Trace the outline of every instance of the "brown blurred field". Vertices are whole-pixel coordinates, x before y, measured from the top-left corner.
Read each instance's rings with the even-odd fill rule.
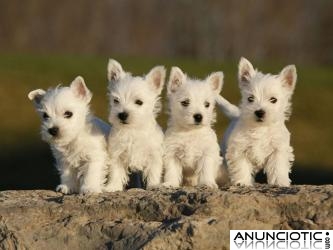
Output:
[[[53,160],[47,145],[40,140],[39,131],[39,120],[32,105],[26,96],[28,92],[36,88],[46,88],[60,84],[66,85],[79,74],[85,78],[87,84],[94,94],[91,107],[95,114],[106,120],[108,110],[108,103],[106,89],[106,65],[108,58],[95,56],[44,55],[0,54],[0,114],[2,118],[0,125],[0,158],[2,173],[0,177],[0,188],[52,188],[57,181],[57,175],[53,167]],[[332,98],[333,94],[333,67],[320,67],[305,65],[297,65],[298,73],[298,81],[293,100],[293,114],[288,126],[292,134],[292,143],[295,149],[296,159],[296,165],[293,177],[295,183],[315,183],[319,184],[331,182],[333,177],[333,162],[332,158],[333,138]],[[224,71],[225,81],[222,94],[232,102],[239,103],[239,92],[236,82],[237,62],[210,62],[202,60],[177,59],[163,58],[115,57],[123,64],[124,69],[140,75],[147,73],[149,69],[158,64],[165,65],[169,70],[172,65],[179,66],[192,77],[203,78],[211,72],[220,70]],[[253,64],[264,72],[278,73],[285,65],[275,62],[258,62],[252,60]],[[219,138],[221,138],[228,122],[222,113],[218,113],[218,123],[215,126]],[[160,123],[165,129],[166,123],[166,104],[159,118]]]

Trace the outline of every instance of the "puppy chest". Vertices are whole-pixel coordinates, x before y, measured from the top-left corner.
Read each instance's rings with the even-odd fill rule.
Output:
[[[252,164],[260,168],[264,166],[266,162],[268,157],[272,154],[273,150],[273,149],[272,145],[263,138],[263,139],[256,140],[249,143],[245,151],[246,156]]]
[[[173,156],[182,164],[184,168],[194,168],[196,164],[203,155],[204,154],[203,149],[202,147],[193,145],[194,144],[188,143],[189,144],[178,143],[180,144],[176,144],[173,148]]]
[[[124,163],[125,167],[126,167],[132,170],[143,170],[143,168],[146,164],[147,159],[143,156],[143,152],[141,151],[137,151],[129,149],[129,150],[124,151],[120,156],[121,161]]]
[[[75,154],[71,154],[65,157],[64,156],[65,164],[69,167],[74,168],[76,169],[83,168],[88,164],[89,160],[87,156],[83,154],[77,153]]]
[[[139,140],[137,141],[132,141],[132,143],[127,144],[120,156],[121,161],[123,162],[125,166],[132,170],[137,170],[142,171],[147,165],[156,155],[160,155],[160,157],[162,157],[161,152],[161,144],[159,148],[155,146],[157,145],[151,144],[146,140]]]

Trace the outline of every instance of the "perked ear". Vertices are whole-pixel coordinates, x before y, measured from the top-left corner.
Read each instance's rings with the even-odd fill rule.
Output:
[[[40,104],[42,99],[46,92],[44,90],[40,89],[37,89],[32,91],[28,94],[28,98],[32,101],[33,101],[35,105],[39,105]]]
[[[147,81],[149,85],[151,85],[156,93],[159,94],[161,93],[164,85],[165,80],[166,72],[165,68],[162,66],[157,66],[150,70],[150,71],[146,76],[145,78]]]
[[[186,76],[179,67],[172,67],[171,71],[167,88],[167,92],[170,94],[176,92],[176,91],[186,80]]]
[[[282,69],[282,70],[279,75],[283,83],[283,86],[287,87],[292,93],[294,89],[296,84],[297,78],[297,73],[295,65],[289,65]]]
[[[222,88],[223,84],[223,80],[224,76],[223,72],[219,71],[221,72],[215,72],[208,76],[206,80],[210,85],[213,91],[217,94],[219,94]]]
[[[92,97],[92,94],[88,88],[87,88],[83,78],[84,77],[78,76],[73,81],[70,86],[70,88],[77,97],[83,100],[87,103],[89,103]]]
[[[253,66],[246,58],[242,57],[240,60],[238,67],[238,77],[240,86],[248,84],[253,76],[255,75],[255,70],[253,67]]]
[[[108,65],[107,68],[107,78],[109,82],[113,81],[117,81],[122,78],[125,74],[122,67],[120,63],[113,59],[109,59]]]

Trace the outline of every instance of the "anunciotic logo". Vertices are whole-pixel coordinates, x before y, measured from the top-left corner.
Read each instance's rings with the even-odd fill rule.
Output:
[[[230,250],[249,250],[256,249],[260,250],[277,249],[333,249],[332,242],[333,230],[230,230]]]

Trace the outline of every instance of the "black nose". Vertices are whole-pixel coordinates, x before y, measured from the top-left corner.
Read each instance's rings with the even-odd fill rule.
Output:
[[[195,122],[200,123],[202,120],[202,115],[200,114],[195,114],[193,115]]]
[[[53,136],[57,136],[59,131],[59,128],[57,127],[53,127],[48,129],[49,134],[51,134]]]
[[[261,109],[259,110],[257,110],[254,112],[257,117],[259,118],[263,118],[265,114],[265,111]]]
[[[128,113],[126,112],[120,112],[122,113],[118,113],[118,118],[122,121],[126,121],[126,120],[128,117]]]

